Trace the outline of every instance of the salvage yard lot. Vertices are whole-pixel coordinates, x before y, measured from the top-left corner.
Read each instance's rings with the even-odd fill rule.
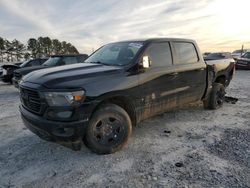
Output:
[[[0,187],[106,187],[183,187],[187,186],[194,187],[250,187],[250,71],[237,71],[235,76],[227,91],[228,96],[236,97],[240,100],[235,104],[226,103],[223,108],[215,111],[203,110],[202,105],[196,104],[186,108],[167,113],[145,121],[134,128],[132,137],[127,145],[122,151],[109,155],[102,156],[91,152],[85,147],[80,151],[76,152],[57,144],[47,142],[40,139],[24,127],[19,114],[18,107],[19,103],[18,92],[12,85],[0,83]]]

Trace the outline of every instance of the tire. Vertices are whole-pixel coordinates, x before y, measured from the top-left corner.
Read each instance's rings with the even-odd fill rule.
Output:
[[[130,118],[126,111],[121,107],[114,104],[105,104],[98,109],[93,115],[88,125],[86,130],[86,134],[84,138],[84,142],[87,147],[94,152],[98,154],[110,154],[115,152],[121,149],[127,142],[132,132],[132,123]]]
[[[204,99],[203,104],[205,109],[209,109],[214,110],[219,108],[223,106],[223,103],[225,98],[225,94],[226,94],[224,85],[219,83],[214,83],[210,94],[209,93],[209,97],[205,100]]]

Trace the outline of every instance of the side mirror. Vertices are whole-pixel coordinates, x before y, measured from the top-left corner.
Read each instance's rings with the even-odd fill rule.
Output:
[[[142,61],[143,68],[148,68],[152,65],[151,64],[149,56],[143,56],[143,63]]]

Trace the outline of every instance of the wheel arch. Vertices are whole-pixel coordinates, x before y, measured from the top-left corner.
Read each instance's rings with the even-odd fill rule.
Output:
[[[102,99],[95,107],[92,112],[92,114],[90,118],[92,117],[94,113],[104,105],[109,103],[117,105],[124,109],[128,114],[131,120],[133,126],[135,126],[137,122],[137,118],[135,108],[133,103],[132,100],[127,97],[117,95],[119,96],[112,96],[105,98]]]
[[[227,80],[225,75],[221,75],[217,77],[216,78],[214,82],[217,83],[224,84],[222,85],[226,86],[226,80]]]

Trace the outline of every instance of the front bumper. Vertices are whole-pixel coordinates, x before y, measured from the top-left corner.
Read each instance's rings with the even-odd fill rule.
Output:
[[[41,138],[48,141],[59,142],[75,142],[83,138],[85,133],[85,129],[88,123],[88,118],[86,118],[82,120],[71,122],[64,122],[52,121],[48,120],[41,116],[36,115],[32,113],[27,110],[21,105],[19,108],[20,108],[21,116],[26,127]]]

